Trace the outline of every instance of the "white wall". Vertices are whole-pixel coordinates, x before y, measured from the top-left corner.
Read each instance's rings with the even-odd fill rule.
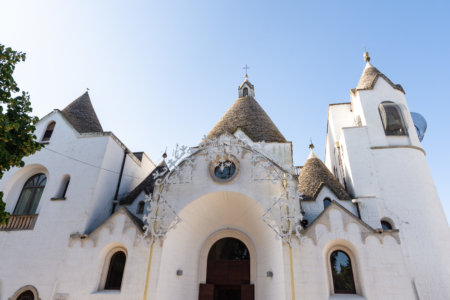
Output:
[[[71,299],[91,299],[100,300],[121,299],[125,300],[134,299],[142,299],[144,293],[147,267],[149,256],[149,244],[147,240],[141,239],[142,233],[123,211],[118,211],[107,223],[95,231],[85,240],[73,239],[67,241],[69,245],[64,258],[57,271],[58,276],[55,281],[53,294],[69,294]],[[118,249],[125,250],[127,256],[121,289],[120,291],[104,290],[104,281],[109,261],[107,256]]]
[[[0,249],[1,255],[0,282],[1,290],[0,299],[6,299],[22,286],[30,284],[36,287],[42,299],[50,299],[58,279],[56,270],[65,262],[65,255],[70,235],[74,233],[83,233],[89,221],[95,219],[98,225],[109,216],[123,155],[116,149],[120,148],[110,134],[78,134],[58,111],[54,111],[37,124],[36,137],[42,137],[49,121],[55,121],[56,125],[52,136],[45,148],[33,155],[25,158],[25,167],[12,169],[5,173],[0,183],[0,189],[5,192],[6,210],[12,212],[16,204],[25,181],[36,173],[44,172],[48,179],[37,210],[39,215],[33,230],[13,231],[0,231]],[[66,195],[66,200],[54,201],[49,199],[56,196],[65,174],[71,175]],[[127,170],[130,174],[137,175],[150,172],[149,163],[146,171]],[[93,207],[102,208],[96,212]],[[135,164],[135,169],[141,168]],[[115,171],[110,172],[103,169]]]
[[[402,299],[406,300],[415,299],[411,278],[406,268],[401,248],[396,239],[392,237],[390,233],[381,235],[377,233],[373,233],[345,213],[339,208],[333,204],[329,208],[314,225],[309,228],[302,240],[301,245],[294,248],[295,284],[297,299],[328,299],[334,293],[329,261],[329,257],[334,250],[341,250],[347,253],[351,259],[357,294],[367,299],[388,299],[397,300]],[[341,299],[354,299],[350,294]]]

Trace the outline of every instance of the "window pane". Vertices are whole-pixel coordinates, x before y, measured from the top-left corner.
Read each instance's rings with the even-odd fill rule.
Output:
[[[381,221],[382,229],[385,230],[392,230],[392,226],[389,222],[385,221]]]
[[[137,210],[137,214],[143,214],[144,212],[145,204],[146,203],[142,201],[140,202],[139,202]]]
[[[36,188],[32,199],[31,199],[32,201],[29,206],[28,211],[27,210],[26,214],[35,214],[36,210],[40,200],[41,196],[43,192],[44,188]]]
[[[105,285],[105,289],[120,290],[122,281],[125,264],[126,260],[126,256],[124,252],[121,251],[116,253],[111,257],[109,268],[107,279]]]
[[[219,179],[223,180],[227,180],[232,178],[236,171],[236,167],[234,163],[228,160],[226,161],[219,162],[215,169],[215,176]]]
[[[46,176],[43,174],[39,174],[35,175],[29,179],[27,181],[24,186],[24,187],[28,188],[35,187],[44,187],[46,183]]]
[[[33,193],[33,190],[31,189],[24,189],[22,192],[15,209],[13,214],[16,215],[21,215],[25,214],[26,208],[28,206]]]
[[[33,214],[35,213],[45,186],[46,182],[46,176],[43,174],[37,174],[28,179],[23,188],[13,213],[15,215],[22,215]]]
[[[43,141],[47,141],[50,140],[51,137],[56,123],[54,122],[53,122],[49,124],[44,135],[42,139]]]
[[[46,185],[46,176],[43,174],[39,174],[36,186],[43,187]]]
[[[342,251],[336,251],[331,254],[330,260],[331,264],[334,289],[335,293],[356,293],[355,288],[353,275],[350,258]]]

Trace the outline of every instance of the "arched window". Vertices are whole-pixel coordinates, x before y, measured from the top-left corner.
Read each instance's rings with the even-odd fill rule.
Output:
[[[324,209],[325,209],[331,204],[331,200],[329,198],[325,198],[323,201]]]
[[[393,228],[390,222],[386,221],[387,220],[382,220],[381,223],[382,229],[385,230],[392,230]]]
[[[36,299],[34,297],[34,293],[32,291],[28,290],[20,294],[17,298],[17,300],[32,300]]]
[[[22,190],[18,201],[14,210],[13,215],[30,215],[35,214],[38,205],[42,194],[46,184],[46,177],[42,172],[33,176],[26,181]]]
[[[106,290],[120,290],[121,288],[122,281],[126,260],[126,254],[122,251],[118,251],[112,255],[110,261],[107,275],[104,288]]]
[[[144,213],[145,203],[144,201],[140,201],[138,204],[137,211],[136,213],[138,214],[142,214]]]
[[[354,294],[356,293],[355,285],[350,257],[344,252],[340,250],[337,250],[331,253],[330,260],[331,268],[334,290],[335,293],[339,293]]]
[[[9,298],[7,299],[16,300],[35,300],[40,299],[38,293],[37,289],[33,286],[31,285],[28,285],[24,286],[18,290]]]
[[[52,122],[48,125],[46,130],[42,139],[42,141],[49,141],[52,135],[53,131],[55,127],[56,122],[52,121],[54,122]]]
[[[407,135],[407,130],[402,115],[400,107],[396,104],[387,100],[386,102],[382,102],[379,106],[379,111],[382,121],[386,136],[387,135]]]
[[[243,90],[243,96],[246,97],[248,96],[248,89],[246,86]]]

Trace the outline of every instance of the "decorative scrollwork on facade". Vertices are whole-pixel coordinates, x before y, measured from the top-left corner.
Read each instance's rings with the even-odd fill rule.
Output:
[[[284,242],[291,244],[294,236],[300,239],[300,235],[302,215],[299,202],[301,196],[297,188],[297,182],[293,176],[295,172],[294,168],[287,170],[256,148],[261,148],[260,144],[250,145],[232,135],[225,134],[213,139],[209,139],[205,136],[200,144],[196,147],[177,146],[172,153],[173,157],[167,160],[166,164],[169,171],[166,175],[166,170],[154,174],[155,184],[153,193],[147,197],[147,212],[144,216],[145,230],[145,235],[154,240],[163,240],[167,232],[175,227],[181,220],[165,197],[170,185],[191,183],[193,170],[199,157],[203,157],[210,167],[211,176],[219,183],[224,183],[235,179],[239,171],[239,161],[237,157],[244,158],[247,154],[251,154],[249,160],[252,166],[251,175],[251,180],[256,181],[266,180],[279,185],[281,193],[272,199],[261,218]],[[231,174],[225,174],[225,170]]]

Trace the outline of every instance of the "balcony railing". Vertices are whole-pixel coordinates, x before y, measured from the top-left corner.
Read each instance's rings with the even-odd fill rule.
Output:
[[[5,225],[0,225],[0,231],[4,231],[25,230],[31,230],[33,229],[38,216],[38,214],[33,214],[35,215],[11,215],[7,224]]]

